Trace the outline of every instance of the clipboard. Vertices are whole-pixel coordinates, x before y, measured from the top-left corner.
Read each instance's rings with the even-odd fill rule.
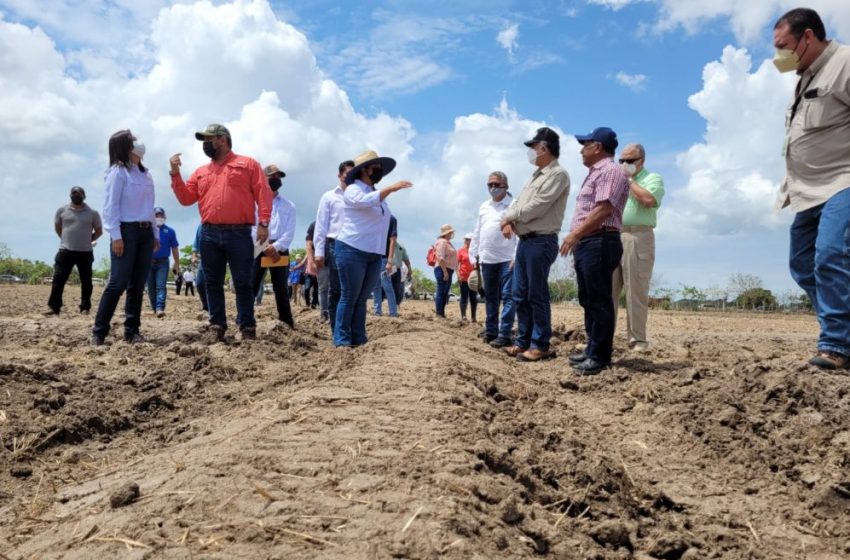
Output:
[[[289,267],[289,256],[281,254],[279,259],[274,263],[271,258],[266,256],[262,256],[260,260],[260,264],[261,268],[266,268],[283,267],[281,266]]]

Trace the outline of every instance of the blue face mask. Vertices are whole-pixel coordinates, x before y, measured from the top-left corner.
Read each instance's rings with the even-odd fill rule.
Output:
[[[502,195],[508,190],[507,187],[488,187],[488,190],[492,198],[498,198]]]

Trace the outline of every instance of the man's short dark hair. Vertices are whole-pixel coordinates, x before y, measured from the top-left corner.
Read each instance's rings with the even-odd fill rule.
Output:
[[[559,158],[560,151],[560,147],[559,142],[547,141],[540,141],[541,144],[546,147],[547,151],[555,158]]]
[[[341,173],[347,168],[352,167],[352,169],[355,165],[353,161],[351,160],[346,160],[339,164],[338,172]]]
[[[800,37],[806,29],[811,29],[818,40],[823,42],[826,38],[826,31],[822,20],[816,11],[808,8],[797,8],[789,11],[779,18],[773,29],[777,29],[781,26],[787,24],[791,33],[796,37]]]

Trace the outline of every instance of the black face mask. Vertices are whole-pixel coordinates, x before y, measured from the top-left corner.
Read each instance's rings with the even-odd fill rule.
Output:
[[[268,181],[270,187],[272,191],[277,192],[277,190],[281,187],[282,183],[282,179],[278,177],[274,177],[276,178],[270,178]]]
[[[82,204],[84,200],[84,196],[80,194],[72,194],[70,197],[71,201],[73,204],[78,206]]]
[[[214,159],[217,151],[213,145],[212,141],[204,141],[203,144],[203,151],[209,158]]]
[[[383,168],[374,168],[369,175],[373,185],[375,185],[379,183],[383,177]]]

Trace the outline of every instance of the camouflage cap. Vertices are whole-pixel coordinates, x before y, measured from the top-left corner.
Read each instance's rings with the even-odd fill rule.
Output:
[[[264,172],[267,177],[270,177],[278,173],[282,179],[287,175],[281,170],[280,170],[278,166],[274,164],[270,164],[264,168]]]
[[[196,132],[195,135],[196,139],[202,141],[210,137],[225,136],[231,138],[229,131],[224,125],[213,123],[208,125],[204,131]]]

